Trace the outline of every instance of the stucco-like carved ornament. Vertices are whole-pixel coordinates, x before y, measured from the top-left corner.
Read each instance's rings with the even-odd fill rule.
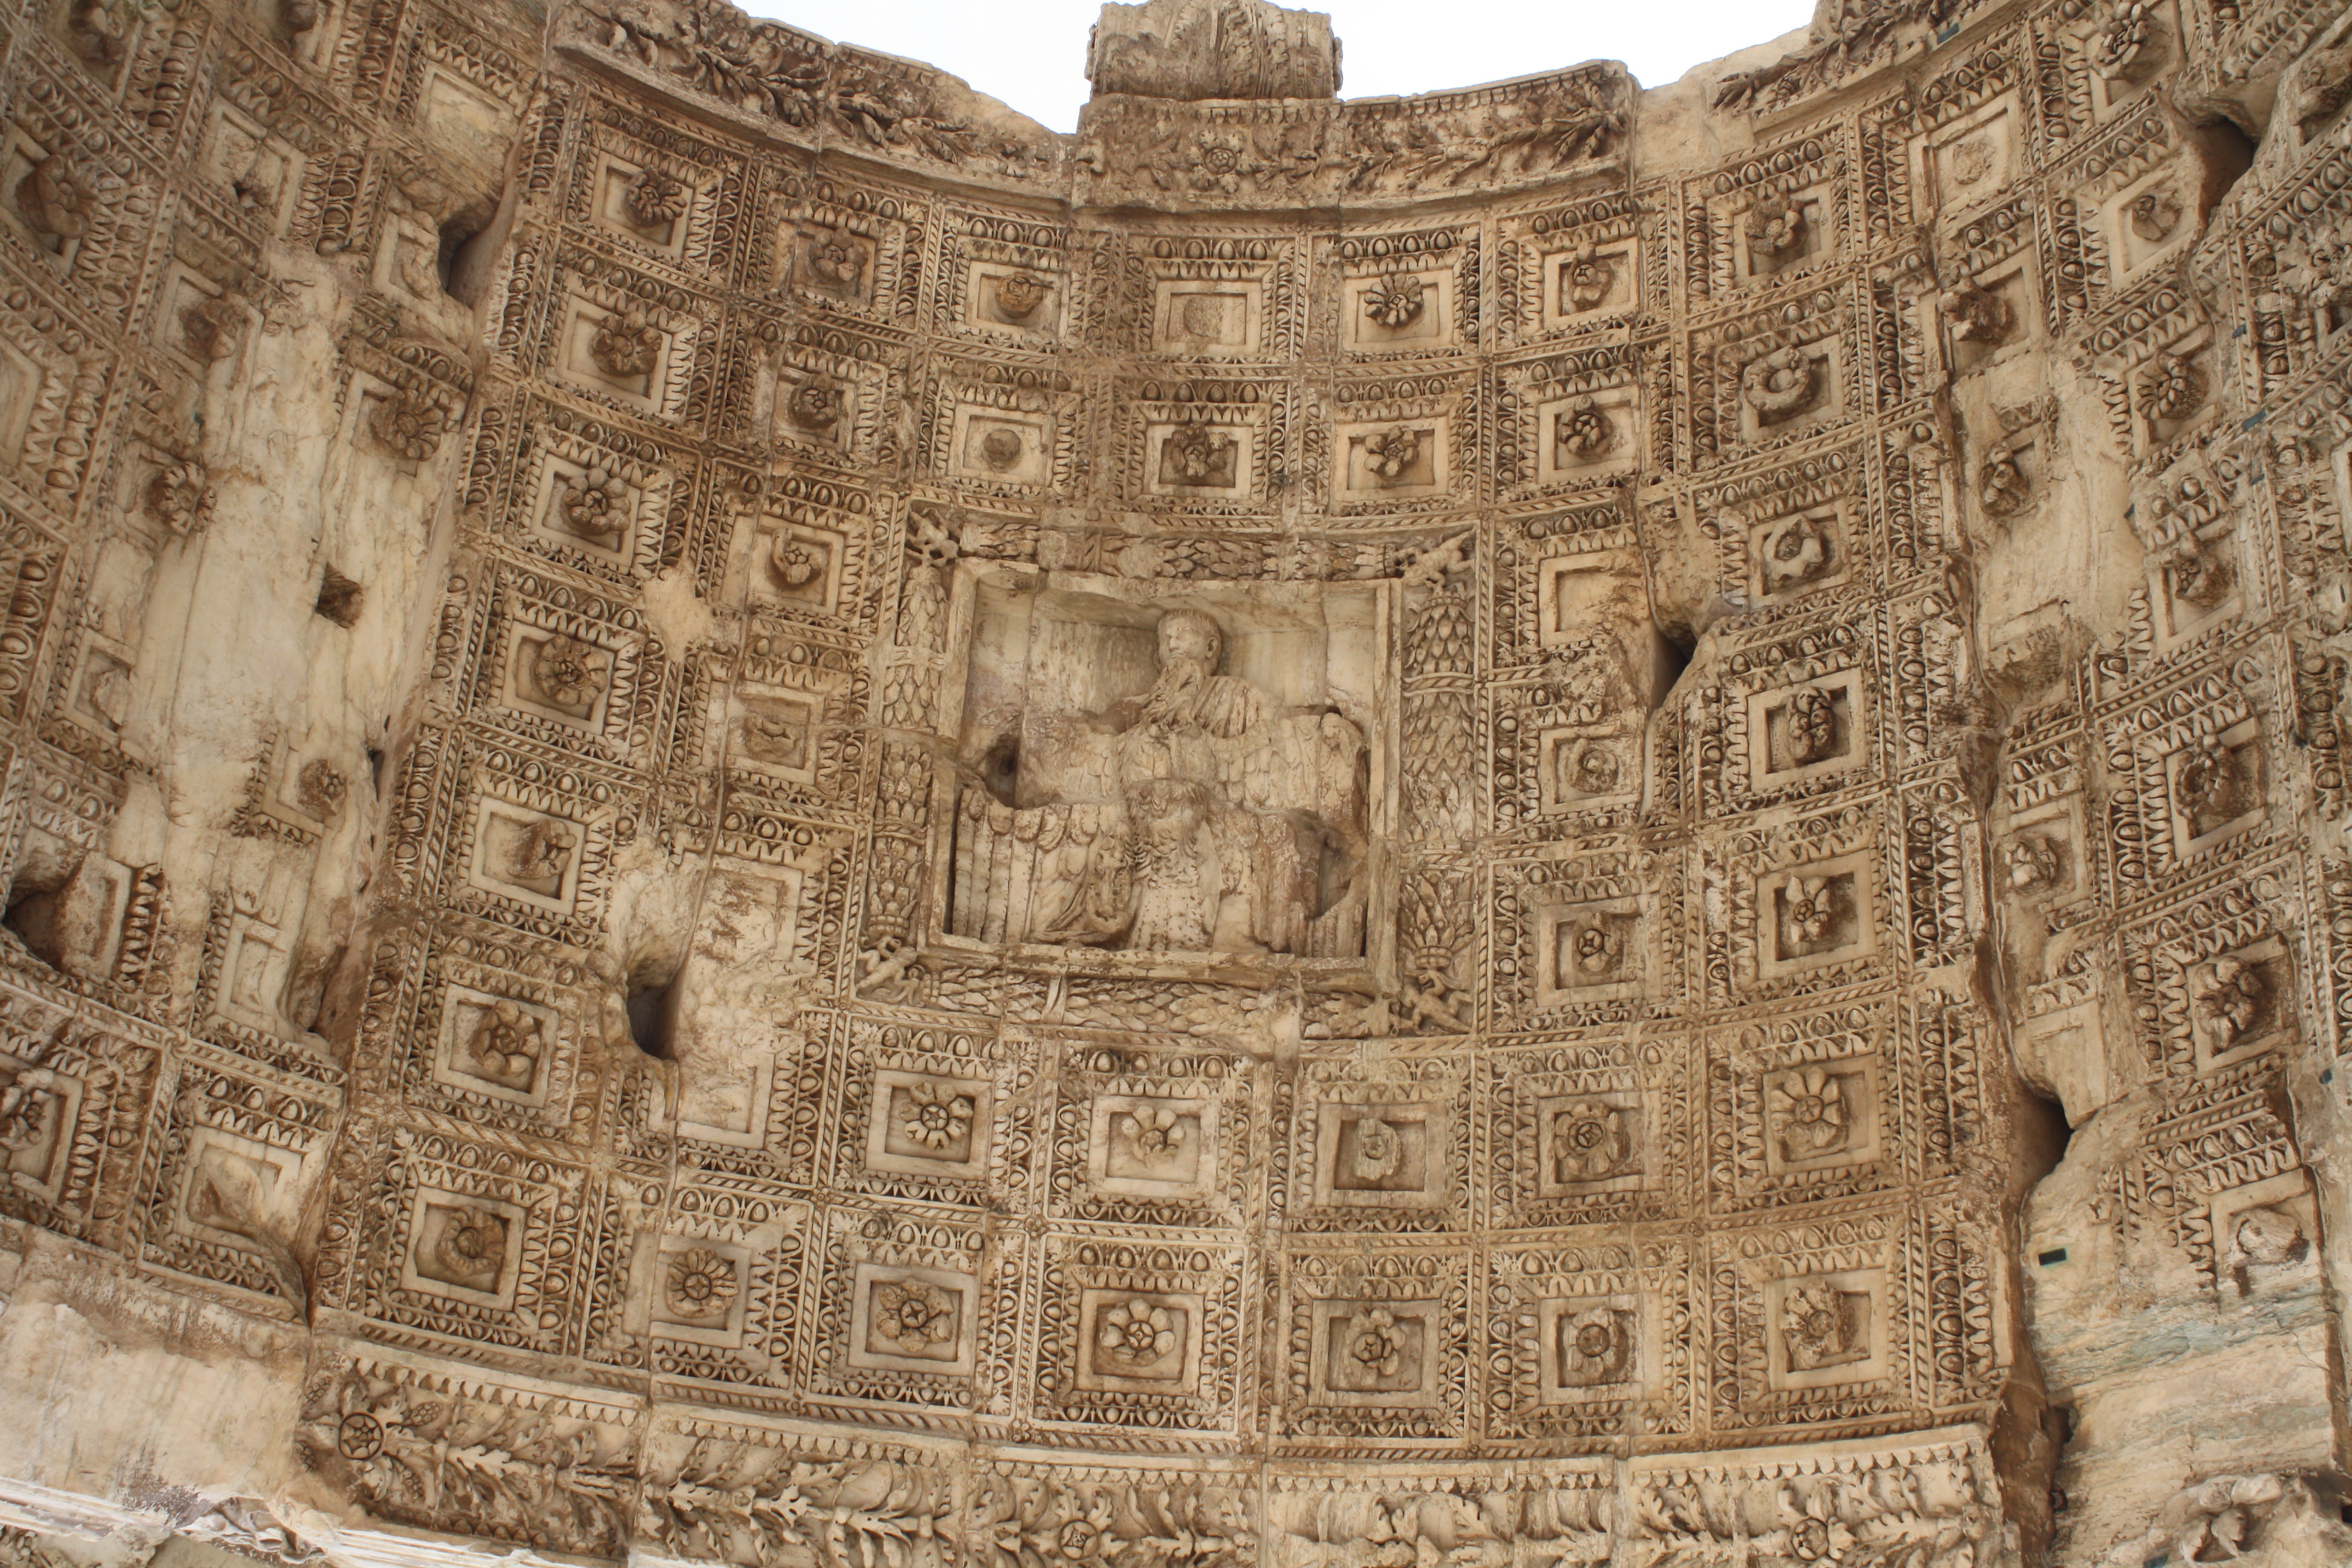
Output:
[[[1805,240],[1806,216],[1788,181],[1773,181],[1757,190],[1742,222],[1751,253],[1777,258],[1801,248]]]
[[[1577,313],[1595,309],[1607,300],[1615,283],[1621,263],[1618,258],[1587,249],[1575,255],[1563,267],[1560,273],[1561,308],[1564,313]]]
[[[869,1334],[902,1353],[926,1356],[955,1337],[957,1319],[956,1304],[945,1289],[916,1280],[885,1280],[874,1286]]]
[[[2293,83],[2283,95],[2286,115],[2300,128],[2307,132],[2334,116],[2352,96],[2352,38],[2340,38],[2308,54],[2294,74]]]
[[[450,1211],[436,1230],[419,1244],[418,1271],[446,1283],[483,1291],[496,1290],[504,1269],[509,1224],[507,1218],[488,1209],[467,1205]]]
[[[636,174],[625,188],[623,201],[631,221],[642,228],[658,229],[683,216],[692,195],[691,190],[683,181],[659,168],[648,166]]]
[[[499,1001],[482,1012],[465,1047],[467,1069],[486,1080],[512,1090],[528,1090],[535,1081],[538,1065],[545,1047],[540,1019],[509,1001]]]
[[[2341,213],[2323,213],[2297,227],[2277,248],[2277,277],[2280,287],[2289,297],[2304,305],[2319,321],[2333,328],[2336,312],[2352,296],[2352,226]]]
[[[1191,487],[1231,487],[1234,482],[1239,447],[1234,437],[1209,426],[1187,424],[1171,432],[1162,445],[1161,481]]]
[[[1619,427],[1610,413],[1592,398],[1589,396],[1575,400],[1559,414],[1555,433],[1561,460],[1566,463],[1583,463],[1596,460],[1611,453],[1619,444]]]
[[[2183,208],[2179,196],[2168,184],[2154,187],[2143,193],[2131,203],[2126,216],[2135,236],[2152,244],[2166,240],[2178,227],[2183,216]]]
[[[1808,407],[1819,395],[1822,376],[1822,362],[1801,345],[1793,345],[1763,354],[1742,368],[1740,378],[1742,398],[1766,422],[1787,417]]]
[[[920,1079],[909,1087],[900,1113],[900,1131],[905,1139],[927,1150],[940,1151],[960,1143],[965,1138],[977,1110],[972,1097]]]
[[[562,482],[558,493],[558,510],[565,527],[583,538],[602,543],[613,538],[628,521],[629,488],[607,467],[594,466]]]
[[[51,153],[36,162],[18,182],[13,197],[19,213],[35,229],[64,240],[77,240],[87,235],[99,205],[97,177],[62,153]]]
[[[2106,23],[2091,41],[2090,58],[2093,70],[2105,80],[2116,81],[2127,79],[2147,52],[2152,38],[2152,19],[2146,0],[2132,0],[2116,6]]]
[[[1766,594],[1785,594],[1827,576],[1832,566],[1832,542],[1829,521],[1811,514],[1798,512],[1771,524],[1763,531],[1758,542],[1761,584]]]
[[[1106,4],[1090,37],[1087,71],[1096,95],[1118,94],[1172,100],[1328,99],[1337,93],[1340,81],[1339,46],[1325,14],[1278,7],[1260,0],[1149,0],[1142,5]]]
[[[650,374],[658,363],[665,342],[664,333],[640,314],[625,313],[603,319],[592,331],[589,342],[589,355],[600,371],[617,379],[627,380]]]
[[[1393,330],[1409,326],[1423,314],[1426,285],[1418,275],[1406,274],[1387,280],[1366,292],[1361,304],[1366,316],[1376,324]]]
[[[370,417],[370,431],[391,451],[411,461],[425,461],[436,453],[451,422],[447,411],[440,403],[404,390],[395,390],[375,403]]]
[[[113,65],[125,58],[130,47],[131,36],[138,18],[138,7],[125,0],[74,0],[67,13],[68,31],[78,55],[96,65]]]
[[[1180,1329],[1175,1316],[1166,1308],[1139,1300],[1116,1301],[1104,1311],[1097,1323],[1096,1353],[1114,1365],[1131,1369],[1150,1367],[1168,1356],[1180,1342]]]
[[[1609,1180],[1637,1167],[1637,1145],[1633,1111],[1604,1098],[1577,1099],[1553,1111],[1550,1136],[1554,1180],[1562,1184]]]
[[[1362,440],[1368,468],[1376,484],[1390,487],[1410,482],[1412,469],[1421,455],[1425,433],[1412,426],[1400,426],[1369,435]]]
[[[568,636],[557,635],[537,644],[530,657],[530,673],[539,694],[559,708],[586,708],[604,693],[610,683],[611,657],[604,649]]]
[[[734,1262],[709,1248],[695,1247],[671,1254],[665,1261],[662,1284],[664,1304],[678,1320],[690,1321],[720,1317],[727,1313],[740,1288]]]
[[[2027,834],[2013,838],[2000,851],[2002,879],[2012,892],[2030,893],[2056,885],[2063,869],[2058,846],[2048,836]]]
[[[2015,315],[2010,305],[2000,296],[1970,279],[1942,296],[1937,302],[1938,309],[1950,324],[1950,333],[1955,340],[1993,345],[2007,342],[2015,326]]]
[[[796,428],[816,435],[829,434],[847,412],[845,390],[832,380],[819,376],[799,383],[787,393],[785,413],[787,420]]]
[[[2352,1532],[2331,1521],[2312,1518],[2316,1512],[2309,1487],[2299,1479],[2276,1473],[2216,1476],[2179,1490],[2158,1509],[2154,1525],[2143,1534],[2115,1545],[2102,1561],[2101,1568],[2135,1567],[2168,1555],[2185,1564],[2210,1564],[2234,1561],[2254,1554],[2276,1527],[2297,1516],[2309,1526],[2316,1547],[2328,1536],[2337,1547],[2352,1541]],[[2317,1562],[2330,1559],[2315,1556],[2305,1560]]]
[[[1793,1163],[1838,1152],[1845,1146],[1851,1135],[1851,1114],[1844,1078],[1822,1068],[1807,1068],[1776,1080],[1767,1090],[1768,1110],[1776,1135],[1785,1147],[1784,1157]]]
[[[993,288],[994,302],[999,312],[1009,321],[1021,322],[1034,317],[1051,291],[1051,282],[1034,273],[1023,270],[1005,274],[996,279]]]
[[[2204,403],[2209,382],[2203,369],[2187,355],[2168,351],[2158,354],[2143,375],[2142,391],[2150,416],[2160,420],[2178,420]]]
[[[175,535],[188,535],[210,518],[215,497],[205,465],[191,458],[173,461],[158,470],[146,488],[147,510]]]
[[[304,811],[318,821],[331,823],[339,819],[349,795],[349,784],[341,771],[322,758],[314,758],[304,764],[297,775],[296,797]]]
[[[854,289],[861,283],[867,262],[866,247],[854,236],[839,229],[824,228],[808,237],[803,254],[810,271],[816,281],[829,289]]]

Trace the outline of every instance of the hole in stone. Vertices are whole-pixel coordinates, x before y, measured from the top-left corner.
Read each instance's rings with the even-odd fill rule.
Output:
[[[1009,734],[999,738],[982,759],[979,767],[982,784],[999,803],[1010,807],[1017,804],[1015,798],[1019,770],[1019,752],[1017,740]]]
[[[2050,1267],[2068,1261],[2068,1248],[2062,1247],[2042,1251],[2037,1255],[2037,1263],[2042,1267]]]
[[[355,626],[363,607],[364,591],[362,584],[329,565],[326,569],[314,606],[314,612],[347,630]]]
[[[636,978],[625,1003],[633,1041],[645,1055],[662,1060],[673,1059],[673,1037],[677,1017],[677,998],[675,974],[666,974],[655,979]]]
[[[15,932],[35,956],[52,968],[60,968],[61,946],[59,921],[60,895],[79,864],[83,854],[78,847],[37,829],[28,831],[26,848],[8,889],[5,914],[0,914],[0,923]]]
[[[2028,1089],[2018,1096],[2012,1165],[2024,1187],[2039,1182],[2063,1163],[2072,1133],[2060,1101]]]
[[[1654,701],[1663,702],[1688,666],[1694,654],[1696,639],[1695,635],[1654,622],[1652,644]]]
[[[2229,120],[2218,119],[2197,126],[2194,131],[2207,151],[2212,184],[2208,192],[2209,203],[2216,204],[2250,169],[2259,144],[2256,137]]]
[[[386,754],[383,749],[370,745],[365,750],[373,784],[376,793],[381,795],[384,784],[383,776]]]
[[[483,197],[454,214],[440,226],[438,258],[443,292],[469,307],[478,302],[492,276],[512,225],[515,202],[512,188],[499,197]]]
[[[465,304],[472,305],[478,297],[481,279],[476,247],[482,237],[490,231],[497,204],[486,199],[473,203],[444,220],[438,227],[437,268],[443,292]]]

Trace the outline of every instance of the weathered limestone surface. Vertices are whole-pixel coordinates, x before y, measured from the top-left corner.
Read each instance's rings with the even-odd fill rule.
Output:
[[[1343,100],[1328,18],[1236,0],[1107,6],[1079,132],[1055,136],[938,72],[687,0],[18,0],[0,36],[0,1560],[34,1568],[619,1560],[786,1568],[1927,1568],[2350,1563],[2342,1316],[2352,1139],[2352,746],[2340,724],[2352,626],[2352,12],[2304,0],[1855,0],[1662,89],[1604,62],[1413,100]]]

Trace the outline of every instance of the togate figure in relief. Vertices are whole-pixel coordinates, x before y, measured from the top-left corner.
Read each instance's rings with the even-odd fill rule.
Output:
[[[1222,673],[1225,630],[1208,612],[1178,607],[1162,612],[1155,628],[1157,673],[1149,689],[1097,710],[1031,717],[1010,802],[967,785],[956,844],[955,933],[1001,940],[1135,951],[1354,957],[1363,951],[1367,742],[1360,727],[1338,710],[1293,709],[1245,678]]]

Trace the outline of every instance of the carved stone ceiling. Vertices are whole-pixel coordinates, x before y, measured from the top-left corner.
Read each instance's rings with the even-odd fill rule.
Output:
[[[1846,0],[1792,38],[1651,89],[1604,62],[1409,100],[1344,100],[1329,18],[1244,0],[1107,5],[1078,133],[1056,136],[938,72],[691,0],[22,0],[0,32],[0,1562],[25,1568],[617,1561],[790,1568],[2313,1568],[2352,1562],[2341,1343],[2352,908],[2345,700],[2352,606],[2352,14],[2313,0]]]

